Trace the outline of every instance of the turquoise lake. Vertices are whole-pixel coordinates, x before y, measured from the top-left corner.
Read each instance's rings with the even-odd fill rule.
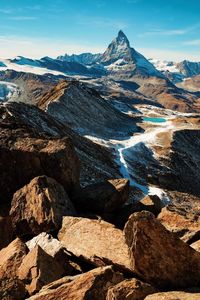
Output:
[[[167,121],[163,118],[153,117],[145,117],[144,116],[143,121],[147,122],[160,123],[165,122]]]

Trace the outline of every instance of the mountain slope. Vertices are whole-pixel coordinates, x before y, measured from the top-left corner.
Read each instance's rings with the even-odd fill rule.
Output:
[[[63,81],[42,97],[38,104],[39,107],[58,120],[68,125],[78,132],[83,135],[92,135],[100,137],[108,137],[123,136],[129,134],[132,129],[132,132],[136,130],[135,124],[136,120],[120,112],[110,105],[110,103],[101,97],[100,94],[86,85],[77,81]]]

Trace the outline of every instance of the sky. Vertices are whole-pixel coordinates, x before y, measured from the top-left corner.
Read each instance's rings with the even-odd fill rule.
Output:
[[[103,52],[111,41],[117,34],[120,29],[124,31],[130,41],[131,46],[148,58],[155,58],[169,60],[180,61],[186,59],[193,61],[200,61],[200,0],[103,0],[0,0],[0,57],[5,58],[13,57],[19,55],[28,57],[39,58],[47,55],[53,57],[66,53],[70,54],[75,53],[90,52],[94,53]]]

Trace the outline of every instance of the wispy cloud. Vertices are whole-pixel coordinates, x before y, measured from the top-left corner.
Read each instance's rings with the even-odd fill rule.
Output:
[[[35,16],[10,16],[12,17],[8,17],[7,19],[17,21],[28,21],[35,20],[38,18]]]
[[[183,45],[194,46],[200,46],[200,39],[196,39],[192,40],[186,41],[182,43]]]
[[[1,14],[6,14],[6,15],[14,13],[12,12],[14,11],[10,8],[1,8],[0,11]]]
[[[200,23],[198,23],[184,28],[164,29],[161,28],[155,29],[150,30],[145,32],[138,35],[139,37],[152,36],[179,36],[184,35],[197,29],[200,28]]]

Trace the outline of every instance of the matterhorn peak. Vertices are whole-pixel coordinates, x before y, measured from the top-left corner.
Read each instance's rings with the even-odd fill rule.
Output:
[[[117,42],[121,44],[123,43],[127,44],[128,47],[130,47],[130,45],[129,41],[127,37],[121,29],[118,33],[118,35],[116,39]]]

